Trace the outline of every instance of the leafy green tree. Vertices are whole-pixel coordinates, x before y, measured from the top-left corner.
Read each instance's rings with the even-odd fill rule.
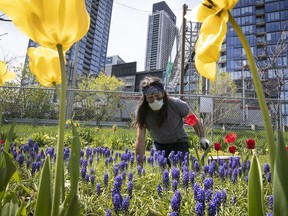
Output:
[[[235,117],[235,113],[239,112],[239,105],[238,107],[236,103],[231,103],[231,101],[226,99],[228,98],[235,97],[237,92],[237,86],[230,73],[226,72],[220,72],[219,74],[218,72],[214,82],[210,82],[209,89],[209,95],[216,96],[221,96],[219,97],[213,97],[213,113],[208,113],[202,114],[203,119],[205,124],[207,128],[213,128],[213,125],[218,124],[222,124],[229,123],[230,119],[234,119]]]
[[[118,109],[120,102],[122,94],[120,91],[124,84],[123,82],[119,80],[114,76],[110,77],[100,73],[96,79],[90,76],[83,79],[78,85],[78,88],[82,91],[78,91],[75,95],[75,99],[76,103],[74,104],[75,118],[83,120],[95,120],[98,124],[100,120],[101,121],[105,121],[113,119],[115,111]]]
[[[220,72],[222,73],[218,73],[214,82],[210,84],[210,92],[209,90],[210,95],[219,96],[235,96],[235,95],[237,91],[237,87],[230,73],[224,72]]]

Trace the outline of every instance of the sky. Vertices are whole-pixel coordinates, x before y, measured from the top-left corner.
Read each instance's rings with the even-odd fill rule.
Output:
[[[153,4],[162,1],[160,0],[114,0],[111,21],[108,45],[107,56],[118,55],[126,62],[137,62],[137,71],[144,71],[144,66],[146,47],[148,18],[152,11]],[[24,62],[28,42],[28,38],[21,32],[17,30],[12,22],[0,22],[0,35],[4,35],[0,37],[0,60],[6,61],[9,60],[14,59],[13,64],[20,64]],[[180,30],[182,20],[183,8],[184,3],[188,6],[188,10],[193,8],[202,1],[200,0],[164,0],[177,17],[177,26]]]

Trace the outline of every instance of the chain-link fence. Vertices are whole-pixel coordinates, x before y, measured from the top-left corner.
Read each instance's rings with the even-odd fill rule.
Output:
[[[90,126],[110,126],[129,127],[130,124],[134,117],[137,105],[142,93],[113,91],[102,91],[70,90],[67,91],[67,119],[73,119],[83,125]],[[260,109],[257,98],[237,98],[213,96],[193,95],[181,95],[182,99],[188,102],[192,111],[196,113],[201,119],[208,133],[211,134],[211,139],[213,139],[213,131],[218,130],[234,131],[243,130],[250,131],[259,130],[263,130],[263,123]],[[54,89],[43,88],[5,87],[0,87],[0,100],[2,112],[2,123],[7,124],[14,122],[18,124],[35,125],[33,126],[46,125],[57,125],[58,119],[58,100],[57,95]],[[288,104],[288,101],[278,100],[267,100],[272,123],[275,130],[280,129],[285,129],[285,119],[287,116],[283,115],[283,106]],[[171,95],[169,96],[180,97],[180,95]]]

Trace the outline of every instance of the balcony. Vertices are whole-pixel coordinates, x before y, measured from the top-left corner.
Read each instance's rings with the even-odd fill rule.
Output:
[[[261,26],[265,25],[265,19],[256,19],[256,26]]]
[[[266,33],[265,28],[256,28],[256,35],[258,36],[262,35],[266,35]]]
[[[221,52],[225,52],[226,50],[226,44],[222,44],[221,48]]]
[[[226,56],[222,56],[220,57],[218,62],[221,63],[225,63],[226,61]]]
[[[265,46],[266,45],[266,41],[261,39],[257,39],[256,43],[258,47],[259,46]]]
[[[255,15],[257,16],[255,17],[264,16],[265,12],[263,8],[259,9],[256,9]]]
[[[264,0],[255,0],[255,4],[256,6],[260,6],[264,5]]]

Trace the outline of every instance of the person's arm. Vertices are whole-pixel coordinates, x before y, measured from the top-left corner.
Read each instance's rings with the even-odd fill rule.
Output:
[[[196,123],[193,127],[195,131],[199,138],[200,143],[202,148],[205,150],[209,147],[210,143],[210,141],[205,138],[205,130],[203,125],[199,118],[194,114],[191,112],[190,111],[188,115],[192,114],[197,118],[197,122]]]
[[[140,157],[140,165],[143,165],[143,157],[145,153],[145,136],[146,130],[145,128],[141,129],[142,128],[137,127],[137,132],[135,146],[135,151],[136,159],[138,154]]]

